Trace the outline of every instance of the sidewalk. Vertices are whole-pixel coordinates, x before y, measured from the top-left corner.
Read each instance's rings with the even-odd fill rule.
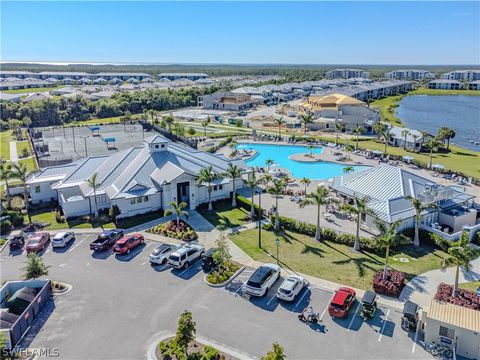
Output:
[[[10,147],[10,161],[13,162],[18,162],[18,154],[17,150],[16,141],[10,141],[9,145]]]

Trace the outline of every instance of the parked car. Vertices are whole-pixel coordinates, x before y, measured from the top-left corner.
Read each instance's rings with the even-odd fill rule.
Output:
[[[130,254],[131,250],[135,249],[135,248],[144,243],[144,239],[143,235],[137,233],[132,235],[126,236],[124,236],[118,240],[116,242],[113,247],[113,252],[117,254]]]
[[[251,295],[261,297],[267,294],[267,293],[270,288],[276,281],[280,276],[281,270],[279,265],[273,264],[264,264],[255,270],[255,272],[251,275],[244,288],[245,292]]]
[[[170,254],[168,262],[171,266],[178,269],[183,268],[187,268],[193,263],[199,259],[206,249],[202,245],[196,244],[190,244],[184,246]]]
[[[11,235],[9,239],[9,246],[11,250],[23,248],[25,241],[24,237],[21,235]]]
[[[39,232],[41,233],[36,233],[29,237],[26,242],[25,249],[27,253],[32,252],[39,252],[44,250],[50,240],[50,234],[45,232]]]
[[[356,294],[355,290],[347,287],[340,287],[335,293],[330,303],[328,308],[329,314],[333,317],[346,318],[352,306],[356,302],[356,297],[355,299]]]
[[[65,247],[69,244],[68,243],[74,240],[75,240],[75,236],[73,232],[60,232],[55,235],[54,236],[51,243],[52,247]]]
[[[179,244],[163,244],[154,249],[153,251],[150,255],[149,258],[151,263],[156,264],[166,264],[171,253],[181,248],[183,246]]]
[[[302,277],[298,275],[289,275],[283,282],[278,290],[276,294],[277,298],[285,301],[294,301],[296,297],[304,287],[304,286],[308,286],[308,282]]]
[[[112,230],[104,231],[98,235],[97,239],[93,241],[90,245],[90,249],[94,251],[104,251],[109,249],[113,245],[114,245],[117,240],[121,238],[124,234],[123,230],[115,229]]]

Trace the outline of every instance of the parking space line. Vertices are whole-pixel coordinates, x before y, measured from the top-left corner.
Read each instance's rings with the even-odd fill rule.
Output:
[[[329,304],[327,304],[319,318],[319,321],[322,321],[323,318],[328,309],[330,303],[330,299],[328,303]]]
[[[383,323],[380,333],[378,340],[380,342],[383,335],[384,330],[387,322],[388,321],[388,317],[390,312],[390,309],[389,309],[386,314],[386,316]]]
[[[237,290],[237,292],[236,290],[234,294],[236,294],[243,288],[244,284],[243,281],[241,286],[239,286],[239,288]]]
[[[83,239],[72,247],[68,252],[70,253],[76,248],[84,241],[85,241],[86,238]]]
[[[271,305],[270,304],[276,297],[276,292],[269,300],[266,305],[269,306],[267,305]]]
[[[302,303],[305,296],[307,295],[309,289],[310,290],[311,290],[310,287],[306,287],[306,289],[304,293],[301,298],[297,301],[297,303],[294,308],[295,311],[301,303]]]
[[[412,348],[412,353],[416,352],[415,351],[415,349],[417,342],[417,341],[420,325],[421,322],[419,321],[418,320],[417,324],[414,340],[414,342]]]
[[[47,249],[44,254],[46,254],[50,252],[50,249]]]
[[[360,304],[357,304],[357,306],[356,311],[355,311],[353,316],[349,324],[347,331],[349,332],[358,313],[361,307]]]
[[[148,247],[153,243],[151,242],[147,242],[149,243],[145,243],[145,245],[143,249],[147,248]]]
[[[141,266],[144,266],[148,261],[149,260],[145,261],[142,263],[141,262]]]

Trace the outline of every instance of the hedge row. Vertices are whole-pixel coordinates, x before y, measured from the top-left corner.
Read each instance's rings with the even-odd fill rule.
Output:
[[[214,153],[219,149],[228,144],[232,141],[233,137],[229,136],[224,139],[218,142],[216,145],[206,148],[205,151],[210,153]]]
[[[250,212],[251,208],[251,201],[244,197],[239,195],[237,195],[237,207],[243,208],[245,210],[249,212]],[[254,207],[256,216],[258,216],[260,210],[259,206],[255,204]]]

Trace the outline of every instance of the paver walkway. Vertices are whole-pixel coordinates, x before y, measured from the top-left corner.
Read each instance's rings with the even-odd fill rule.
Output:
[[[420,305],[424,308],[429,305],[432,298],[435,294],[438,286],[441,282],[453,284],[455,277],[455,268],[448,268],[444,271],[439,269],[426,272],[415,277],[407,283],[399,297],[401,301],[409,300]],[[473,261],[472,262],[472,270],[466,274],[461,268],[459,279],[459,283],[462,283],[480,280],[480,257]]]
[[[10,144],[10,161],[14,162],[18,162],[18,155],[17,150],[16,141],[10,141],[9,146]]]

